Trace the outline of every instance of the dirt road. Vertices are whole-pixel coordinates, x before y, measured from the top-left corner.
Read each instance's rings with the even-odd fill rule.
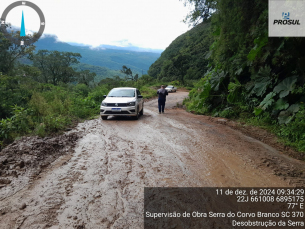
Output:
[[[177,102],[181,102],[187,96],[188,92],[176,92],[168,96],[165,114],[158,114],[156,99],[145,103],[144,115],[137,121],[127,117],[118,118],[110,117],[106,122],[99,119],[87,121],[78,125],[76,129],[68,132],[78,134],[79,138],[73,150],[64,154],[47,166],[40,168],[41,173],[18,182],[18,175],[8,184],[0,189],[0,228],[143,228],[143,188],[156,186],[191,187],[214,186],[272,187],[304,185],[304,179],[294,178],[293,174],[304,167],[304,163],[287,157],[268,145],[249,137],[224,125],[209,121],[208,117],[193,115],[181,109],[175,108]],[[273,175],[281,170],[281,174]]]

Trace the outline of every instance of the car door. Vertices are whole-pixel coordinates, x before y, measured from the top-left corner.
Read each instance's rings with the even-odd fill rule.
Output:
[[[142,110],[143,108],[143,99],[138,97],[138,96],[142,94],[140,92],[137,88],[136,93],[137,91],[137,101],[139,105],[139,111],[138,112]]]

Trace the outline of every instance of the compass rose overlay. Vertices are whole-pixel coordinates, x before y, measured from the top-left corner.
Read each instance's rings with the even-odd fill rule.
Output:
[[[2,14],[1,19],[1,26],[0,28],[6,38],[10,40],[13,43],[17,45],[30,45],[38,40],[42,35],[44,31],[45,27],[45,18],[43,13],[39,7],[33,3],[28,1],[18,1],[13,3],[6,8]],[[12,36],[7,30],[6,18],[9,12],[13,9],[19,6],[26,6],[30,7],[36,11],[40,19],[40,27],[38,32],[31,39],[23,41],[24,40],[20,40]],[[21,26],[20,37],[25,37],[24,16],[22,11],[22,21]]]

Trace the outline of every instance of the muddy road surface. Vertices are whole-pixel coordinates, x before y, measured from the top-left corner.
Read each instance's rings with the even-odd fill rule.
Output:
[[[179,103],[187,96],[188,92],[178,92],[168,95],[165,114],[158,114],[157,101],[153,100],[145,103],[144,115],[137,120],[133,120],[128,117],[109,117],[105,122],[100,119],[92,120],[79,124],[77,128],[65,133],[69,136],[77,135],[74,142],[68,137],[57,141],[64,145],[69,141],[72,148],[67,149],[63,147],[56,148],[51,141],[53,149],[63,152],[43,167],[40,162],[38,172],[27,175],[26,170],[22,173],[17,171],[14,177],[6,176],[10,181],[0,187],[0,228],[143,228],[144,187],[252,187],[273,187],[304,186],[304,177],[300,176],[304,170],[304,163],[288,157],[267,145],[225,125],[210,120],[204,116],[197,116],[175,107]],[[9,147],[24,156],[23,144],[18,143]],[[6,159],[6,170],[12,170],[14,166],[9,167],[11,161]],[[15,167],[21,171],[20,167],[27,168],[27,163]],[[27,147],[31,150],[30,140]]]

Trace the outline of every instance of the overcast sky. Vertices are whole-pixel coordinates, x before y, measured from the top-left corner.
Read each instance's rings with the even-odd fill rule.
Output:
[[[45,16],[46,22],[45,34],[54,34],[58,37],[60,41],[82,43],[96,46],[103,44],[122,46],[132,45],[145,48],[164,49],[178,36],[190,29],[187,25],[182,22],[190,9],[184,6],[182,1],[176,0],[30,0],[34,3],[42,10]],[[27,30],[39,31],[39,18],[36,12],[29,7],[24,6],[20,6],[13,9],[8,15],[6,21],[20,27],[22,11],[24,12],[25,26]],[[1,16],[5,8],[15,0],[1,0],[0,7],[0,12]]]

